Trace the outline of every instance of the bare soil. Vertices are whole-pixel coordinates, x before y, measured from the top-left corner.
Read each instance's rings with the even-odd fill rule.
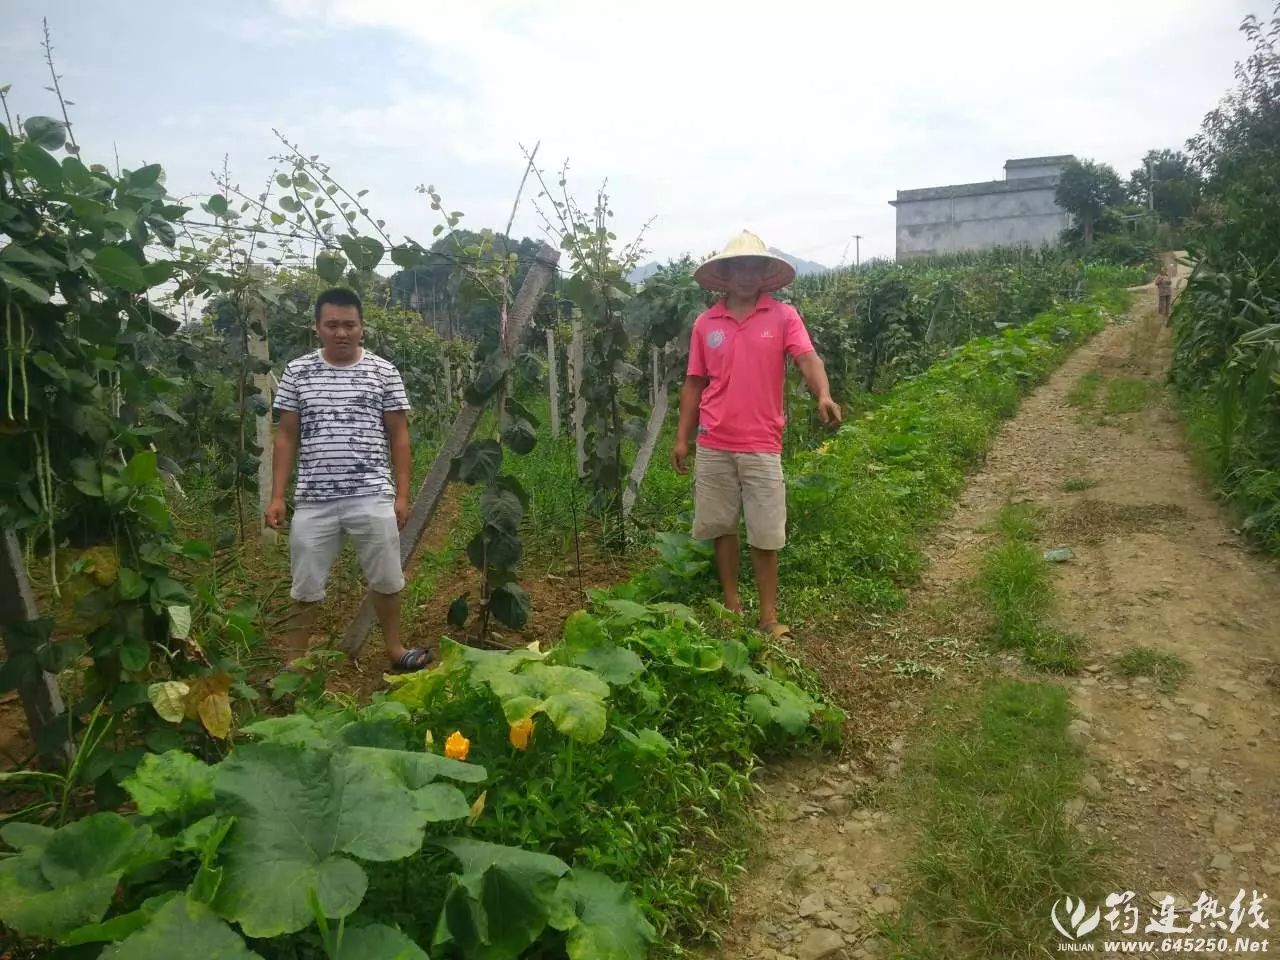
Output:
[[[995,542],[994,519],[1004,504],[1023,500],[1038,508],[1043,547],[1070,546],[1075,557],[1056,567],[1057,626],[1087,639],[1086,670],[1065,680],[1078,714],[1072,733],[1086,745],[1090,773],[1069,808],[1084,843],[1102,843],[1105,876],[1142,899],[1171,892],[1183,908],[1205,890],[1228,903],[1239,888],[1269,893],[1271,914],[1280,895],[1280,564],[1253,551],[1191,463],[1180,418],[1164,385],[1170,357],[1169,332],[1156,317],[1154,288],[1136,288],[1134,309],[1073,354],[1002,429],[987,458],[927,550],[929,565],[902,615],[800,645],[851,716],[851,748],[837,760],[799,761],[764,771],[760,812],[766,838],[760,863],[741,883],[723,955],[766,959],[887,956],[888,944],[876,934],[883,916],[896,913],[913,837],[891,790],[901,754],[928,731],[928,706],[936,690],[973,684],[993,670],[1024,673],[1016,658],[985,654],[980,641],[986,625],[972,585],[984,552]],[[1068,406],[1066,397],[1078,378],[1096,369],[1106,382],[1120,377],[1150,380],[1155,401],[1140,412],[1105,415]],[[1137,646],[1178,655],[1191,667],[1181,687],[1166,695],[1147,677],[1126,678],[1116,669],[1115,658]],[[891,668],[906,661],[932,663],[945,671],[939,681],[905,677]],[[1067,478],[1088,478],[1094,484],[1075,493],[1062,489]]]

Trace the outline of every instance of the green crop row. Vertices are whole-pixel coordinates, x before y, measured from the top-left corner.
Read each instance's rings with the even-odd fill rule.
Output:
[[[1110,289],[1084,303],[1058,305],[1025,325],[969,341],[922,374],[891,389],[874,409],[840,428],[832,439],[795,457],[789,468],[789,509],[792,543],[783,556],[783,576],[794,588],[790,602],[801,611],[838,595],[872,606],[892,606],[900,600],[899,587],[917,575],[921,561],[920,545],[923,535],[961,488],[966,470],[983,455],[1001,420],[1013,414],[1021,396],[1052,372],[1067,353],[1105,325],[1107,311],[1124,305],[1125,292]]]

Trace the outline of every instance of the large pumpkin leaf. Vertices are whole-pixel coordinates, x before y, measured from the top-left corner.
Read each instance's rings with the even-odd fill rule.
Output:
[[[262,960],[259,954],[247,948],[243,940],[206,905],[178,895],[161,908],[146,926],[130,935],[120,943],[106,949],[99,960],[170,960],[176,955],[198,957],[204,960]]]
[[[364,927],[348,928],[343,933],[341,946],[333,960],[429,960],[428,953],[398,930],[382,924],[372,924]]]
[[[789,734],[798,735],[808,727],[812,715],[820,709],[821,705],[793,683],[778,681],[749,667],[740,673],[744,685],[753,692],[744,698],[743,704],[754,721],[763,728],[776,725]]]
[[[592,671],[614,686],[624,686],[630,683],[644,671],[644,663],[634,651],[619,646],[611,641],[598,620],[585,611],[579,610],[572,614],[565,623],[563,640],[555,649],[554,655],[570,663]]]
[[[501,702],[507,722],[513,724],[529,718],[539,712],[544,712],[559,731],[573,739],[583,742],[594,742],[602,736],[606,725],[605,701],[609,694],[609,685],[592,672],[576,667],[531,662],[523,665],[519,672],[495,674],[486,681]]]
[[[541,660],[544,656],[539,652],[526,648],[509,651],[485,650],[460,644],[447,638],[442,638],[440,646],[440,663],[434,669],[407,675],[387,675],[392,687],[391,699],[414,710],[420,710],[431,704],[444,689],[451,678],[468,676],[472,682],[488,684],[495,676],[512,673],[528,662]]]
[[[121,783],[144,816],[166,813],[185,818],[214,800],[214,769],[186,752],[174,750],[162,754],[147,754],[131,776]]]
[[[537,939],[548,925],[563,930],[577,922],[569,906],[557,893],[557,883],[569,870],[568,865],[554,856],[462,838],[452,838],[437,842],[460,861],[463,871],[453,877],[432,946],[452,945],[461,955],[478,960],[496,960],[518,956]]]
[[[589,743],[600,739],[604,732],[607,719],[605,706],[602,698],[598,698],[581,691],[572,691],[549,696],[541,707],[558,731],[573,739]]]
[[[566,944],[569,960],[645,960],[648,945],[656,940],[656,931],[644,916],[637,901],[625,886],[593,871],[575,868],[559,882],[557,893],[571,905],[578,922],[568,932]]]
[[[163,856],[148,827],[136,828],[116,813],[100,812],[54,831],[12,830],[13,824],[0,833],[7,843],[19,847],[21,852],[0,862],[0,921],[26,935],[55,939],[80,927],[100,921],[108,909],[120,878],[130,869]]]
[[[485,769],[433,755],[365,747],[325,750],[291,748],[273,742],[242,746],[219,765],[214,786],[238,821],[223,846],[224,872],[214,906],[222,916],[239,923],[247,936],[266,937],[295,932],[312,923],[311,891],[326,917],[344,917],[359,907],[368,882],[363,868],[342,854],[383,862],[408,856],[420,849],[427,822],[465,818],[470,807],[457,787],[433,781],[440,777],[475,783],[485,778]]]

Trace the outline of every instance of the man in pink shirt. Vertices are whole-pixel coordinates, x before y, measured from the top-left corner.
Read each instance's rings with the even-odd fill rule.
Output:
[[[696,319],[692,332],[686,380],[681,393],[679,423],[671,460],[678,473],[687,474],[692,434],[697,427],[693,537],[714,540],[717,566],[727,608],[740,612],[738,518],[744,513],[759,597],[759,628],[777,638],[786,635],[789,629],[777,621],[778,551],[785,545],[786,497],[781,463],[785,366],[787,355],[793,359],[817,401],[820,418],[829,426],[840,422],[841,410],[832,398],[825,368],[796,309],[767,295],[793,281],[796,271],[787,261],[770,253],[759,238],[745,230],[721,252],[701,265],[693,275],[704,288],[726,295]]]

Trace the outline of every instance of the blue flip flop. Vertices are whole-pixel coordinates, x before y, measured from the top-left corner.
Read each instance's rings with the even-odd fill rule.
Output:
[[[400,673],[417,672],[427,668],[434,660],[433,654],[428,650],[416,648],[412,648],[405,651],[403,655],[394,662],[393,672]]]

